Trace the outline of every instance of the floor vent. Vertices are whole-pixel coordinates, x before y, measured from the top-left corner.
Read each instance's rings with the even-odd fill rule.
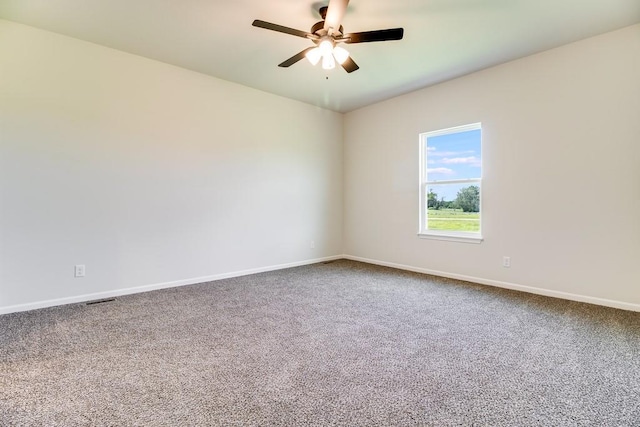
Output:
[[[114,298],[106,298],[108,299],[104,299],[87,302],[86,305],[93,305],[110,302],[117,300]]]
[[[332,261],[326,261],[321,264],[330,264],[335,262],[335,260],[330,260]]]

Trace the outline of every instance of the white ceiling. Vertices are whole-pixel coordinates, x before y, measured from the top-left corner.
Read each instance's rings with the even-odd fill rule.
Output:
[[[339,68],[327,72],[303,60],[287,69],[276,67],[279,63],[312,44],[309,40],[253,27],[252,20],[259,19],[306,31],[319,20],[318,7],[327,3],[306,0],[0,0],[0,17],[165,62],[258,89],[340,112],[346,112],[391,97],[527,55],[640,22],[640,0],[352,0],[342,23],[347,33],[404,26],[405,35],[402,41],[345,45],[361,69],[349,75]]]

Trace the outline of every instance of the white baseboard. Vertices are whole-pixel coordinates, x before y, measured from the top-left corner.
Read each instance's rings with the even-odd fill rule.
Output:
[[[640,312],[640,304],[638,304],[587,296],[564,292],[551,290],[505,282],[439,271],[376,260],[348,255],[344,255],[343,258],[356,261],[420,273],[455,279],[465,281],[508,289],[557,298],[615,308],[631,311]]]
[[[283,269],[329,261],[345,258],[341,255],[332,256],[264,267],[200,277],[168,282],[138,286],[95,293],[74,296],[62,298],[9,306],[0,307],[0,315],[9,313],[33,310],[43,308],[103,299],[144,292],[168,288],[183,286],[224,279]]]
[[[126,288],[62,298],[9,306],[0,307],[0,315],[62,305],[116,297],[125,295],[219,280],[300,266],[341,259],[345,259],[420,273],[449,278],[524,292],[575,301],[632,311],[640,312],[640,304],[630,303],[557,291],[476,277],[433,270],[349,255],[345,254],[290,263],[257,268],[168,282]]]

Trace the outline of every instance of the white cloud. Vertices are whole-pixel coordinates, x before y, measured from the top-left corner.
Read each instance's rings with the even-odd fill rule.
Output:
[[[436,147],[431,146],[427,146],[427,151],[435,151],[436,149]]]
[[[435,147],[434,146],[432,151],[430,148],[432,147],[428,147],[429,155],[429,156],[440,157],[450,157],[459,156],[467,154],[474,154],[475,152],[474,150],[458,151],[451,151],[433,152],[435,151]]]
[[[444,174],[449,175],[454,173],[455,172],[451,169],[443,167],[439,167],[441,168],[427,168],[427,173],[430,174]]]
[[[445,164],[477,164],[479,163],[479,159],[478,159],[474,156],[470,156],[468,157],[456,157],[452,158],[446,157],[441,160],[440,159],[440,163]]]

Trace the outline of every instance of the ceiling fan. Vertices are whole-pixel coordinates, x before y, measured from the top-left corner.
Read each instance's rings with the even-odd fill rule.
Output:
[[[323,20],[318,22],[312,26],[310,32],[303,31],[259,20],[253,20],[253,26],[309,39],[316,45],[307,48],[288,59],[278,65],[280,67],[289,67],[305,57],[315,66],[321,59],[323,69],[334,69],[337,62],[349,73],[360,69],[350,56],[348,51],[338,45],[342,43],[348,44],[394,40],[399,40],[403,38],[404,28],[397,28],[351,33],[344,33],[341,22],[350,0],[330,0],[328,6],[323,6],[318,10]]]

